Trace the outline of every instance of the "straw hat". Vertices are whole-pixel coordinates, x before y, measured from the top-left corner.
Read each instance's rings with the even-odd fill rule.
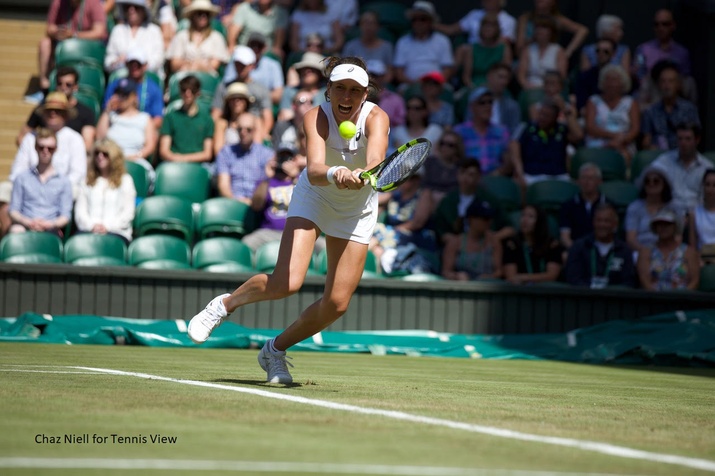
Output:
[[[65,112],[67,118],[72,118],[76,116],[77,112],[75,108],[71,107],[65,94],[61,92],[50,92],[47,96],[43,104],[37,108],[37,113],[42,114],[47,110],[56,110]]]
[[[311,68],[323,72],[324,68],[323,61],[326,57],[318,53],[312,52],[307,52],[302,55],[301,61],[294,64],[295,71],[305,68]]]
[[[439,22],[439,17],[436,12],[434,5],[428,1],[419,0],[415,1],[412,7],[406,11],[407,18],[412,19],[413,16],[419,13],[425,14],[431,17],[434,22]]]
[[[193,13],[199,11],[204,11],[209,12],[212,17],[220,13],[220,8],[212,4],[210,0],[193,0],[188,6],[182,9],[182,16],[187,18]]]
[[[225,99],[228,99],[236,97],[242,97],[248,99],[249,103],[253,103],[255,99],[251,94],[246,84],[241,82],[234,82],[229,85],[226,91]]]

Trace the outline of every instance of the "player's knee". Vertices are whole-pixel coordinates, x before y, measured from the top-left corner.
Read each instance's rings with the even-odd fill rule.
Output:
[[[335,318],[341,317],[347,311],[349,303],[349,298],[324,298],[322,302],[323,310],[326,314],[329,314],[335,316]]]
[[[274,274],[269,277],[269,288],[274,298],[278,299],[287,297],[296,293],[301,289],[303,282],[303,278],[290,276],[286,277],[279,277]]]

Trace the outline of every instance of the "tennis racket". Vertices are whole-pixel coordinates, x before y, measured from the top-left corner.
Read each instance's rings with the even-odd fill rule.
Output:
[[[401,146],[382,162],[375,167],[360,174],[361,179],[368,180],[373,189],[379,192],[386,192],[394,189],[411,177],[423,164],[431,149],[432,145],[428,139],[422,138],[418,138],[412,140]]]

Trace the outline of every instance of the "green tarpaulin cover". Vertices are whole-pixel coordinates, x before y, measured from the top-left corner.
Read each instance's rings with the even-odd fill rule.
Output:
[[[452,357],[502,359],[547,359],[591,363],[644,364],[694,366],[715,366],[715,309],[661,314],[633,321],[617,320],[560,334],[464,335],[421,330],[353,332],[324,332],[295,346],[295,350]],[[194,346],[186,334],[187,321],[161,321],[87,315],[68,315],[54,316],[26,313],[18,317],[0,319],[0,342],[28,342],[113,345],[118,344],[170,347]],[[267,340],[278,334],[281,330],[248,328],[226,321],[201,348],[241,348],[260,347]]]

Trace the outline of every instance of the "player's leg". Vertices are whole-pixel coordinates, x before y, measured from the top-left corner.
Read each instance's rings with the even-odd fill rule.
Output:
[[[213,330],[219,326],[225,317],[242,305],[260,301],[277,299],[285,297],[298,291],[302,285],[311,261],[314,243],[320,232],[312,222],[306,219],[293,217],[288,219],[282,235],[278,259],[273,273],[269,275],[263,273],[254,275],[232,293],[218,296],[209,303],[204,310],[192,318],[189,324],[188,333],[191,339],[196,343],[201,343],[207,340]]]
[[[292,383],[292,377],[288,369],[285,349],[323,330],[345,313],[352,296],[360,281],[367,253],[367,245],[343,239],[327,237],[326,241],[328,257],[328,272],[326,278],[326,286],[322,297],[307,308],[298,319],[277,337],[267,342],[259,353],[258,362],[267,373],[267,381],[273,383]]]

